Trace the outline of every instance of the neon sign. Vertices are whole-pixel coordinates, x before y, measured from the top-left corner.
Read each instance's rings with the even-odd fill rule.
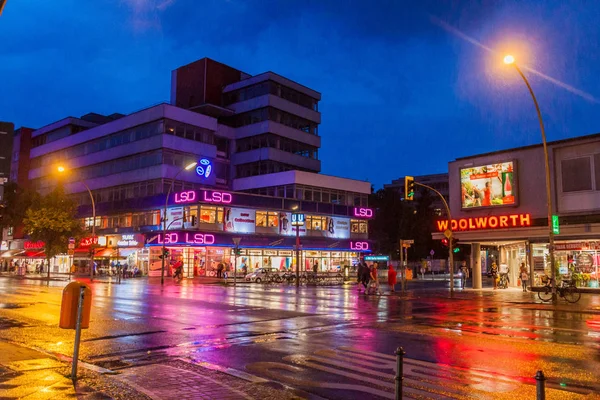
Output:
[[[370,248],[369,243],[364,241],[351,241],[350,244],[350,248],[351,250],[362,251],[368,251]]]
[[[196,168],[196,171],[197,175],[206,179],[211,175],[212,169],[212,164],[209,159],[204,158],[200,160]]]
[[[25,241],[24,244],[24,249],[40,249],[45,247],[45,242],[41,241],[32,242],[30,241]]]
[[[204,245],[211,245],[215,243],[215,236],[211,234],[193,233],[179,233],[176,232],[172,233],[168,233],[164,235],[164,244],[181,244]],[[157,240],[158,244],[163,244],[163,234],[157,235]]]
[[[196,191],[192,190],[191,191],[187,191],[176,193],[175,194],[175,203],[187,203],[192,202],[196,200]]]
[[[79,242],[79,247],[90,247],[93,243],[94,245],[98,244],[98,238],[97,236],[95,237],[90,237],[81,239],[80,244]]]
[[[121,240],[117,240],[117,246],[122,247],[134,247],[138,246],[139,242],[135,234],[125,234],[121,235]]]
[[[462,231],[471,230],[494,229],[525,227],[531,226],[531,218],[530,214],[509,214],[511,215],[491,216],[463,218],[456,220],[452,219],[450,228],[454,231],[458,230]],[[443,232],[448,229],[448,220],[436,220],[438,231]]]
[[[205,190],[203,194],[203,201],[208,202],[222,204],[228,204],[232,203],[233,198],[232,194],[225,192],[215,191],[211,191]]]
[[[365,218],[369,218],[373,217],[373,210],[369,208],[361,207],[354,207],[353,211],[353,215],[356,217]]]

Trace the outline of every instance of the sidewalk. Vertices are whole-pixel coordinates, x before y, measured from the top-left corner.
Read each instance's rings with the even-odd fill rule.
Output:
[[[120,384],[115,385],[115,380],[104,377],[79,367],[77,384],[73,384],[70,378],[71,368],[70,364],[59,361],[45,353],[0,340],[0,399],[57,399],[74,398],[90,400],[121,398],[145,400],[149,398],[144,395],[138,393],[126,385]],[[94,388],[105,387],[109,390],[99,390]]]

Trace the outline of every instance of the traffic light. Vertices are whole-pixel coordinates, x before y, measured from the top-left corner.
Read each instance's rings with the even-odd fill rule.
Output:
[[[159,256],[160,259],[168,259],[170,254],[170,253],[169,249],[165,248],[162,255]]]
[[[415,186],[414,177],[410,176],[405,176],[405,200],[410,201],[414,199],[415,190]]]
[[[447,238],[443,238],[442,240],[441,238],[441,242],[444,247],[449,247],[449,240]]]
[[[460,248],[458,246],[458,244],[457,246],[459,240],[455,238],[453,241],[453,253],[458,253],[460,252]]]
[[[236,256],[240,256],[241,254],[241,250],[240,248],[236,248],[235,250],[235,254]]]

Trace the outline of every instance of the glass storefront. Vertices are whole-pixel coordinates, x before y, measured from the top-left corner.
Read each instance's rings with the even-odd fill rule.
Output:
[[[555,273],[558,280],[565,280],[572,279],[578,287],[600,288],[600,281],[599,277],[600,267],[600,241],[579,241],[575,240],[555,243]],[[533,263],[535,278],[535,284],[539,286],[543,284],[540,279],[544,275],[551,276],[551,270],[549,258],[548,244],[532,244],[532,249]]]
[[[223,263],[226,269],[231,271],[235,262],[235,257],[232,247],[168,247],[169,253],[169,259],[165,264],[165,275],[173,274],[170,265],[179,261],[183,261],[184,277],[191,278],[198,276],[215,276],[219,263]],[[289,270],[295,271],[296,265],[296,253],[292,250],[254,249],[241,249],[237,259],[237,267],[240,271],[245,265],[248,273],[260,268],[275,268],[281,271]],[[301,251],[300,271],[312,271],[315,262],[319,271],[326,272],[341,271],[344,265],[351,266],[357,263],[359,258],[359,253],[343,251],[307,251]],[[150,276],[160,276],[162,261],[159,257],[162,251],[161,247],[155,246],[150,248]]]

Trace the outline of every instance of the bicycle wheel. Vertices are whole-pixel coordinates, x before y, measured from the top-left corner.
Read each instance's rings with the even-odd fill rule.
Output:
[[[563,292],[564,297],[566,301],[570,303],[574,303],[578,302],[581,296],[581,294],[577,289],[576,287],[570,286],[566,288],[565,288]]]
[[[549,286],[545,286],[537,293],[541,301],[547,302],[552,300],[552,291],[550,287]]]

